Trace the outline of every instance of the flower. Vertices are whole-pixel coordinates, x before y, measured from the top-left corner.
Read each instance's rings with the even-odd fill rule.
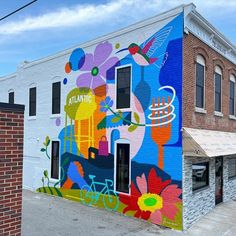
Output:
[[[100,111],[103,112],[107,112],[109,108],[113,106],[113,101],[109,96],[104,99],[106,100],[101,101],[100,106],[101,106]]]
[[[134,216],[146,220],[150,219],[153,223],[160,224],[162,223],[162,215],[172,220],[173,221],[178,211],[176,204],[182,200],[178,197],[181,195],[182,191],[177,185],[173,184],[171,186],[171,180],[162,181],[161,177],[157,176],[156,172],[154,168],[152,168],[149,173],[147,182],[145,174],[142,174],[142,176],[136,178],[137,188],[133,182],[131,184],[131,196],[120,194],[119,197],[121,202],[128,206],[124,207],[123,213],[130,211],[135,211]]]
[[[116,57],[108,57],[111,55],[112,51],[112,46],[109,42],[105,42],[97,45],[95,49],[94,54],[88,52],[85,56],[85,61],[83,65],[80,70],[86,72],[82,74],[77,78],[77,86],[80,87],[87,87],[92,89],[93,90],[100,86],[105,85],[106,81],[106,79],[111,79],[107,75],[108,72],[109,74],[111,68],[113,67],[118,63],[119,59]]]

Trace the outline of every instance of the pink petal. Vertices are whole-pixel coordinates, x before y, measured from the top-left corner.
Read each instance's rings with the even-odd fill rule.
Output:
[[[162,214],[169,218],[169,219],[174,220],[175,217],[178,211],[178,209],[175,204],[170,203],[166,202],[163,202],[163,208],[161,210]]]
[[[94,53],[94,65],[96,66],[100,66],[110,55],[112,51],[112,45],[108,42],[103,42],[105,43],[101,43],[96,46]]]
[[[107,70],[108,70],[118,63],[119,59],[116,57],[112,57],[108,59],[105,63],[101,65],[99,69],[102,76],[105,78],[107,77]]]
[[[176,185],[170,185],[168,186],[162,191],[161,196],[162,196],[164,201],[170,203],[174,203],[179,202],[182,200],[180,199],[179,198],[180,194],[181,196],[182,190]]]
[[[85,73],[83,74],[82,74],[78,77],[76,83],[78,88],[79,87],[85,87],[90,88],[92,77],[93,76],[89,73]]]
[[[91,71],[94,66],[94,59],[93,54],[89,53],[88,52],[85,56],[85,61],[83,65],[80,70],[83,71]]]
[[[147,193],[147,183],[146,178],[144,174],[143,173],[141,177],[137,176],[136,179],[137,184],[139,189],[142,194]]]
[[[94,89],[101,86],[105,84],[105,82],[99,74],[98,76],[94,77],[93,76],[92,87],[91,85],[92,89]]]
[[[162,215],[160,211],[158,210],[152,213],[151,214],[150,218],[152,223],[160,225],[162,224]]]

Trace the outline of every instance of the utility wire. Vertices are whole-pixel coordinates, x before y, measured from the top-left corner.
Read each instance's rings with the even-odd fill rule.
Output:
[[[0,17],[0,21],[1,21],[12,15],[25,8],[37,1],[38,0],[34,0],[25,5],[12,12],[1,18]]]

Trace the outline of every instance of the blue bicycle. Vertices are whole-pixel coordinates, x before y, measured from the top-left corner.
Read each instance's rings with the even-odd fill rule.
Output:
[[[117,210],[119,205],[119,202],[118,197],[116,193],[111,187],[113,187],[113,181],[109,179],[105,179],[105,183],[99,182],[97,182],[94,180],[96,176],[94,175],[89,175],[89,177],[91,180],[91,185],[84,185],[80,191],[80,196],[82,203],[89,205],[92,205],[97,203],[101,194],[103,194],[102,198],[104,207],[108,210]],[[99,192],[96,191],[96,186],[103,186],[102,190]]]

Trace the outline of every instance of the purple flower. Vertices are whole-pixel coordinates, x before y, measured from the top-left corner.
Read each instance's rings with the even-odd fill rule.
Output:
[[[113,101],[109,96],[104,99],[106,100],[101,101],[100,106],[101,106],[100,111],[103,112],[107,112],[109,108],[111,108],[113,105]]]
[[[77,81],[77,86],[80,87],[85,87],[90,88],[93,90],[96,88],[106,84],[106,79],[108,70],[117,64],[119,60],[117,57],[108,57],[111,55],[112,51],[112,46],[109,42],[105,42],[97,45],[95,49],[94,54],[90,53],[85,54],[85,61],[83,65],[80,70],[86,72],[78,76]]]

